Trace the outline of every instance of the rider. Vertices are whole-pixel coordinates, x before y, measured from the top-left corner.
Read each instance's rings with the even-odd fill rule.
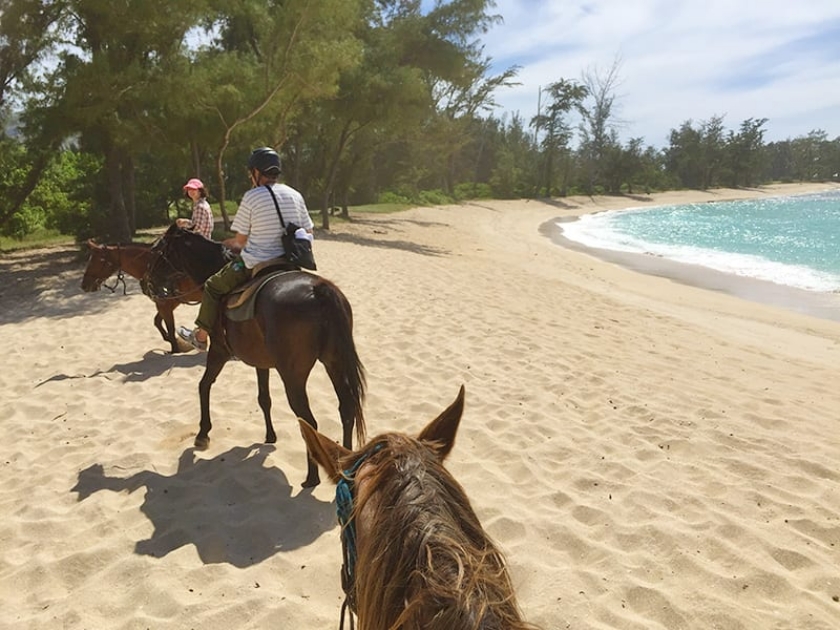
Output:
[[[279,155],[270,146],[254,149],[248,160],[248,170],[252,188],[243,197],[231,226],[234,236],[222,242],[240,253],[205,282],[203,296],[199,312],[195,322],[197,327],[191,331],[183,327],[179,330],[179,335],[196,348],[203,351],[207,349],[207,337],[216,320],[220,301],[223,296],[250,278],[252,269],[259,263],[283,256],[284,252],[280,237],[284,232],[269,187],[274,194],[285,223],[294,223],[303,228],[311,238],[314,225],[301,194],[290,186],[276,182],[281,172]]]
[[[183,192],[193,201],[191,219],[181,218],[176,219],[176,224],[179,227],[192,230],[203,235],[206,239],[211,239],[214,225],[214,220],[211,208],[207,199],[207,195],[205,187],[202,181],[197,178],[191,178],[183,187]]]

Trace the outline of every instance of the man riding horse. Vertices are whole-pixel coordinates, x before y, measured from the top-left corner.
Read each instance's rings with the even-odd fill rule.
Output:
[[[311,240],[314,226],[302,195],[290,186],[278,183],[281,167],[279,154],[268,146],[254,149],[249,158],[248,169],[252,189],[245,193],[231,227],[236,234],[222,243],[240,253],[205,282],[201,306],[195,322],[197,326],[193,331],[182,327],[179,334],[195,348],[206,352],[208,334],[214,326],[222,297],[250,278],[253,269],[259,264],[285,255],[281,237],[285,231],[284,224],[294,223],[305,230],[307,237]]]

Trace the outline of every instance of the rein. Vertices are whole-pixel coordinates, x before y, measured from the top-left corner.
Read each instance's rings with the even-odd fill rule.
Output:
[[[175,288],[164,287],[161,294],[158,292],[152,279],[155,269],[160,261],[164,261],[174,272],[167,279],[171,281],[180,278],[185,277],[192,280],[189,274],[183,271],[178,271],[178,268],[163,249],[158,249],[156,245],[152,247],[152,252],[155,256],[154,260],[150,264],[144,277],[145,284],[144,291],[148,297],[157,300],[177,300],[184,304],[193,305],[200,304],[202,300],[186,300],[185,296],[193,295],[200,291],[204,286],[200,284],[195,288],[188,291],[179,291]]]
[[[103,281],[102,286],[107,289],[114,293],[119,284],[122,284],[123,290],[123,296],[127,295],[127,289],[123,269],[119,268],[113,286],[109,286],[107,282]]]
[[[350,630],[355,628],[353,614],[357,608],[355,585],[355,567],[357,556],[355,521],[353,517],[355,480],[355,476],[362,464],[372,455],[381,449],[384,444],[379,444],[371,452],[357,460],[352,467],[344,471],[336,486],[336,503],[338,519],[341,526],[342,557],[343,561],[341,569],[341,586],[346,596],[341,609],[339,630],[343,630],[345,617],[348,607],[350,611]]]
[[[118,242],[117,247],[117,275],[113,286],[109,286],[105,281],[102,282],[102,286],[114,293],[118,285],[121,283],[123,288],[123,296],[127,295],[127,290],[124,273],[122,267],[122,257],[121,246]]]

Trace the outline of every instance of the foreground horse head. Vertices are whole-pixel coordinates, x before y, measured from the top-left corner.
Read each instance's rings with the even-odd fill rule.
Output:
[[[303,422],[299,422],[310,453],[337,485],[336,493],[344,554],[342,580],[348,604],[358,615],[360,630],[502,630],[533,628],[522,620],[503,556],[484,531],[462,487],[442,465],[452,448],[464,407],[463,385],[455,401],[414,438],[396,432],[379,435],[355,453],[333,442]]]

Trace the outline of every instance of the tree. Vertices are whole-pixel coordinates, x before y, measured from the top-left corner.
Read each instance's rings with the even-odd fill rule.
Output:
[[[56,30],[66,36],[58,56],[59,64],[40,85],[40,99],[31,103],[29,113],[30,127],[49,131],[43,134],[40,144],[55,148],[69,137],[76,137],[85,150],[102,156],[107,223],[99,229],[103,234],[119,240],[129,240],[135,226],[135,160],[138,153],[149,151],[166,132],[161,123],[162,105],[178,74],[170,71],[182,56],[184,36],[188,25],[195,23],[202,3],[198,0],[174,3],[163,0],[129,0],[117,3],[106,3],[95,0],[67,0],[59,4],[63,10]]]
[[[0,0],[0,131],[0,136],[5,136],[10,119],[9,113],[13,102],[27,91],[35,66],[49,50],[54,37],[53,25],[59,17],[60,4],[46,0]],[[41,172],[48,166],[53,151],[38,150],[37,145],[22,153],[17,152],[22,146],[19,140],[13,140],[0,145],[0,161],[15,163],[15,177],[3,176],[0,185],[0,227],[5,226],[22,207],[27,197],[36,188]],[[19,127],[19,120],[15,119],[15,127]]]
[[[829,181],[838,169],[838,162],[832,159],[832,143],[828,142],[827,134],[822,130],[813,130],[806,136],[797,138],[790,142],[791,158],[791,166],[794,171],[796,179],[800,181]]]
[[[565,159],[567,166],[570,158],[568,145],[572,135],[572,127],[566,116],[573,110],[580,112],[583,100],[589,95],[589,89],[585,86],[563,78],[543,90],[549,100],[544,113],[538,113],[530,122],[535,131],[542,155],[541,182],[537,194],[543,191],[546,196],[552,196],[555,162],[560,159]],[[561,194],[565,194],[567,185],[566,176],[569,172],[566,167],[561,188]]]
[[[614,107],[616,96],[614,91],[620,83],[620,59],[617,58],[605,74],[598,73],[597,69],[584,71],[583,84],[587,90],[587,97],[592,101],[579,109],[584,120],[580,126],[581,139],[580,152],[587,174],[586,189],[589,194],[593,194],[600,177],[600,173],[607,151],[617,143],[616,127],[621,123],[615,117]]]
[[[715,116],[701,124],[700,133],[701,137],[700,144],[700,160],[703,173],[700,187],[704,190],[718,185],[720,170],[725,162],[726,140],[724,135],[723,116]]]
[[[763,126],[768,122],[766,118],[756,119],[750,118],[743,121],[737,134],[730,131],[727,144],[728,162],[732,178],[729,184],[733,187],[758,185],[764,167],[763,140],[764,131]]]
[[[0,0],[0,112],[7,107],[10,93],[17,86],[26,82],[36,62],[40,60],[49,47],[54,37],[52,26],[59,17],[60,3],[52,2],[48,0]]]
[[[702,156],[702,134],[700,130],[694,128],[691,120],[686,120],[677,131],[672,129],[669,136],[669,146],[666,150],[666,169],[683,187],[701,189],[704,179],[704,168]]]
[[[227,152],[233,146],[239,149],[256,143],[278,147],[288,139],[288,123],[310,100],[335,95],[340,72],[358,63],[359,46],[352,32],[359,15],[360,0],[286,0],[280,8],[275,0],[249,0],[232,6],[228,2],[219,3],[219,17],[210,27],[221,32],[216,46],[206,51],[197,61],[194,70],[202,76],[200,83],[214,85],[214,90],[204,90],[198,100],[204,113],[210,113],[218,123],[212,133],[215,140],[216,169],[221,209],[226,227],[231,225],[225,207],[227,174],[224,166]]]

